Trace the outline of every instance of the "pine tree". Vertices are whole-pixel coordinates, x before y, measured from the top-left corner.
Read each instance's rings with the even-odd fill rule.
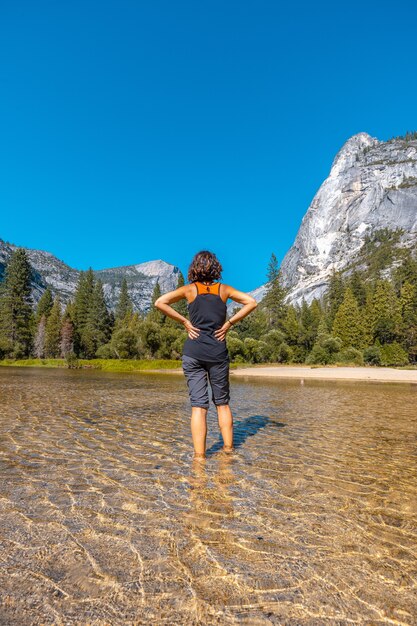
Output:
[[[359,349],[363,348],[364,331],[362,323],[361,315],[358,304],[353,294],[351,287],[347,287],[345,291],[344,298],[337,311],[333,323],[332,334],[341,339],[343,348],[352,347]]]
[[[34,356],[39,359],[44,358],[45,354],[45,345],[46,323],[46,317],[44,313],[39,320],[34,340],[34,344],[33,348]]]
[[[69,319],[74,327],[76,322],[76,312],[75,305],[73,301],[69,301],[66,306],[63,316],[63,320]]]
[[[316,341],[321,345],[325,339],[329,336],[329,330],[327,322],[325,316],[323,316],[320,321],[317,330],[317,334]]]
[[[156,281],[153,292],[151,301],[152,303],[152,305],[154,305],[156,301],[161,295],[161,291],[159,283],[159,280]]]
[[[381,344],[394,342],[399,338],[401,331],[401,305],[399,300],[391,283],[386,280],[378,280],[370,303],[369,318],[370,325],[374,341],[378,340]]]
[[[95,281],[93,271],[91,268],[89,270],[80,273],[79,279],[75,295],[73,311],[75,324],[74,335],[74,348],[77,355],[82,356],[87,356],[88,348],[86,343],[90,344],[89,335],[86,329],[93,296],[94,286]]]
[[[64,318],[61,329],[60,347],[60,355],[62,358],[66,358],[74,352],[74,346],[73,342],[74,332],[74,328],[70,318],[68,316],[64,316]]]
[[[258,339],[270,330],[269,321],[269,315],[266,309],[258,306],[250,315],[242,319],[231,332],[235,332],[240,340],[243,340],[248,337],[254,339]],[[235,307],[234,312],[228,317],[232,317],[239,308]]]
[[[333,271],[330,278],[329,285],[326,295],[326,300],[328,315],[329,322],[332,324],[337,311],[342,303],[344,295],[344,283],[340,272]]]
[[[402,287],[405,282],[407,282],[413,285],[417,288],[417,260],[412,255],[410,249],[404,249],[403,252],[404,257],[402,262],[395,270],[393,275],[394,279],[394,285],[396,289],[397,293],[400,293]]]
[[[349,285],[356,300],[360,308],[361,307],[365,306],[367,293],[366,287],[363,278],[362,273],[358,271],[354,271],[351,276],[349,281]]]
[[[115,316],[116,320],[119,321],[123,320],[127,315],[131,315],[133,312],[133,304],[128,291],[128,287],[126,278],[123,278],[121,285],[121,288],[119,298],[116,309]]]
[[[109,341],[111,333],[108,310],[105,302],[102,282],[99,280],[94,283],[92,295],[86,321],[81,335],[84,353],[87,358],[93,358],[100,347]]]
[[[43,315],[47,318],[51,311],[53,304],[53,299],[51,291],[48,286],[42,295],[38,303],[36,310],[36,320],[38,323]]]
[[[322,307],[318,299],[314,298],[310,304],[311,320],[311,327],[316,337],[317,334],[317,330],[323,315]]]
[[[74,301],[75,311],[75,317],[78,331],[82,331],[87,322],[88,315],[95,282],[93,271],[91,268],[89,270],[80,273],[80,274]]]
[[[318,301],[314,300],[310,307],[303,298],[301,306],[300,319],[300,334],[299,343],[306,351],[310,351],[314,344],[317,334],[317,332],[321,316],[321,308]]]
[[[268,283],[272,283],[278,278],[279,274],[279,268],[277,259],[276,255],[272,252],[269,262],[267,270],[267,281]]]
[[[287,290],[282,286],[281,279],[281,275],[278,266],[276,256],[272,253],[268,267],[267,277],[268,275],[267,291],[261,303],[260,308],[266,309],[268,315],[270,328],[283,329],[287,312],[287,306],[285,303],[285,298],[287,294]]]
[[[49,316],[46,323],[45,342],[45,355],[50,358],[58,358],[60,355],[61,323],[61,318],[62,314],[60,301],[59,297],[56,297]]]
[[[165,315],[158,309],[154,306],[156,301],[161,295],[161,291],[159,281],[157,281],[154,287],[151,302],[151,307],[145,319],[149,322],[154,322],[161,325],[165,323]]]
[[[298,343],[300,332],[300,323],[298,319],[296,310],[294,306],[290,305],[287,309],[287,312],[284,324],[284,331],[286,335],[287,342],[291,345],[295,345]]]
[[[407,281],[402,285],[400,300],[402,322],[401,331],[404,348],[406,349],[411,360],[415,361],[417,357],[417,289],[414,285]]]
[[[15,356],[28,356],[30,351],[32,339],[33,323],[31,288],[31,277],[32,271],[25,249],[16,249],[11,255],[6,270],[0,297],[0,339],[3,346],[7,346],[6,352]]]

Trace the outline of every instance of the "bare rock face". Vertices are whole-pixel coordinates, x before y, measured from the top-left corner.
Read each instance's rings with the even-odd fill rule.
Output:
[[[95,272],[96,277],[102,281],[106,300],[110,308],[114,309],[119,299],[121,282],[123,278],[126,278],[130,296],[134,305],[135,309],[145,313],[150,309],[152,296],[157,281],[163,294],[177,288],[179,272],[179,268],[162,260],[154,260],[135,265],[119,267]]]
[[[156,260],[134,265],[107,269],[94,272],[96,278],[102,280],[106,302],[109,308],[114,310],[118,302],[122,279],[126,278],[130,295],[135,310],[145,313],[150,309],[153,290],[158,280],[162,293],[175,289],[178,281],[179,268],[161,260]],[[33,269],[32,288],[33,301],[37,303],[48,285],[54,295],[59,295],[63,303],[68,303],[74,296],[81,271],[72,268],[48,252],[30,249],[26,249],[29,260]],[[3,277],[6,264],[11,253],[17,247],[0,240],[0,282]]]
[[[381,142],[365,133],[359,133],[346,142],[335,158],[329,176],[320,187],[303,219],[294,243],[283,260],[281,270],[284,285],[289,288],[288,301],[299,304],[304,297],[308,303],[315,297],[320,298],[327,288],[332,270],[341,270],[351,263],[364,242],[365,234],[384,228],[403,229],[402,244],[410,247],[417,242],[417,140],[403,140],[399,139]]]

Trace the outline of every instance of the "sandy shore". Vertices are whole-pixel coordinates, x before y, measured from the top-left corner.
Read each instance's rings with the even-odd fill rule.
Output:
[[[417,370],[412,370],[389,368],[367,367],[320,367],[298,366],[257,366],[255,367],[239,367],[235,369],[230,369],[230,375],[232,379],[241,377],[246,378],[252,377],[265,378],[297,379],[334,380],[388,382],[408,383],[417,384]],[[175,368],[170,370],[146,370],[149,372],[155,372],[175,374],[183,374],[182,369]]]
[[[363,367],[329,367],[313,368],[306,366],[295,366],[275,367],[254,367],[231,369],[230,373],[232,377],[254,377],[306,379],[335,380],[367,381],[412,383],[417,384],[417,370],[404,370],[391,368]]]

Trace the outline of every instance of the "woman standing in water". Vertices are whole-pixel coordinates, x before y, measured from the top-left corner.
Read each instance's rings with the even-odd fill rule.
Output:
[[[221,276],[222,267],[216,256],[208,251],[200,251],[194,256],[188,271],[189,283],[175,290],[162,295],[156,300],[155,305],[162,312],[185,326],[188,336],[183,346],[182,365],[188,388],[192,408],[191,427],[195,457],[205,457],[207,428],[207,411],[209,407],[208,380],[210,381],[212,402],[216,405],[220,430],[223,438],[224,449],[227,453],[233,449],[233,419],[230,407],[229,369],[230,359],[226,343],[226,335],[232,326],[245,317],[257,306],[256,300],[245,292],[238,291],[229,285],[218,282]],[[169,305],[186,298],[190,320],[187,319]],[[244,306],[227,321],[227,302],[229,298]]]

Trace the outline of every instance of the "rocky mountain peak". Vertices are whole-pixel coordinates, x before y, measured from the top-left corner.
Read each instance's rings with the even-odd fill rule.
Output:
[[[367,236],[378,230],[387,229],[391,230],[402,229],[401,245],[410,247],[417,245],[417,140],[412,134],[382,142],[366,133],[359,133],[348,140],[337,153],[328,177],[320,187],[302,221],[293,245],[287,253],[281,265],[282,282],[289,290],[288,301],[299,304],[303,298],[308,302],[323,295],[327,288],[332,272],[348,268],[355,260]],[[257,288],[256,292],[261,296],[263,288]]]
[[[173,266],[166,262],[160,259],[141,263],[134,266],[137,271],[145,275],[150,276],[155,276],[163,273],[167,271],[172,271]]]
[[[333,161],[331,169],[330,176],[339,176],[341,172],[346,170],[353,166],[358,159],[358,155],[365,149],[380,143],[377,139],[364,132],[361,132],[348,139],[336,155]]]

